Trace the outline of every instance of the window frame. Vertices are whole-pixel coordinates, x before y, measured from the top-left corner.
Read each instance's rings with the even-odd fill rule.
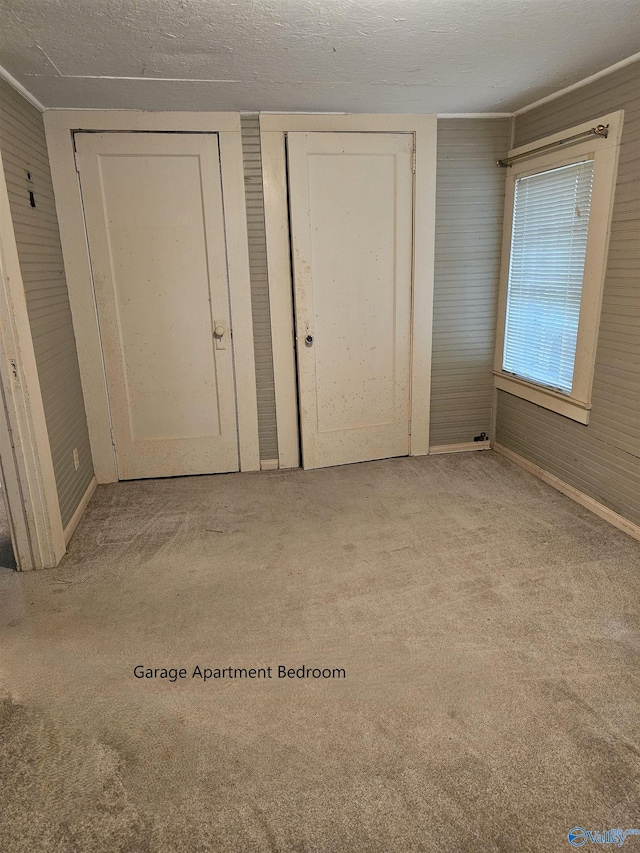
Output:
[[[583,123],[509,151],[511,157],[583,132],[599,124],[610,125],[607,138],[595,137],[526,158],[512,165],[506,178],[504,219],[494,367],[494,387],[515,395],[586,425],[589,421],[592,387],[604,281],[605,277],[621,134],[624,112],[620,110]],[[590,214],[572,388],[569,395],[502,370],[514,204],[515,183],[519,178],[578,162],[587,158],[594,159],[594,169]]]

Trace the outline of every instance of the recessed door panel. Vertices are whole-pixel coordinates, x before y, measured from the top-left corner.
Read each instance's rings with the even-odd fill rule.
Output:
[[[220,472],[238,469],[237,436],[223,216],[217,136],[213,134],[76,134],[82,190],[111,411],[119,478],[123,479]]]
[[[409,134],[342,133],[290,133],[288,139],[295,304],[303,461],[306,468],[404,455],[409,453],[409,417],[412,221],[412,159],[413,137]]]

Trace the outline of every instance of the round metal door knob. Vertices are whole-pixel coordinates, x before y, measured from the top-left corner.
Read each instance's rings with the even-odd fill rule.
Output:
[[[314,341],[314,337],[310,334],[305,337],[305,344],[308,348],[312,346]]]
[[[214,330],[214,335],[219,338],[223,337],[224,333],[224,327],[222,326],[216,326]]]

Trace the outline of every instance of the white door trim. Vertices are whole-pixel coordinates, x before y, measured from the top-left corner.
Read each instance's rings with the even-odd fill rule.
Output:
[[[297,467],[300,457],[298,426],[297,379],[294,349],[294,330],[285,148],[286,132],[409,132],[414,134],[416,153],[414,187],[413,293],[411,381],[411,420],[410,455],[427,455],[429,447],[429,425],[433,312],[437,117],[433,115],[384,115],[260,114],[268,269],[272,333],[279,458],[279,467]]]
[[[65,541],[47,429],[35,357],[4,172],[0,154],[0,382],[4,412],[0,412],[0,454],[9,520],[17,567],[22,570],[57,566],[65,551]]]
[[[259,470],[257,406],[242,151],[239,113],[152,112],[121,110],[50,110],[45,112],[44,121],[74,328],[95,474],[98,483],[116,482],[117,472],[111,434],[109,405],[79,182],[75,166],[73,136],[74,131],[122,131],[217,132],[219,138],[234,354],[240,464],[240,470]]]

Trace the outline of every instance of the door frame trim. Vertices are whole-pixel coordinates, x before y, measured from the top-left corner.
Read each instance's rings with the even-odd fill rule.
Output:
[[[414,133],[415,161],[413,210],[413,282],[411,348],[411,430],[409,455],[427,455],[429,450],[429,436],[434,276],[437,115],[297,114],[270,114],[260,113],[260,134],[262,151],[268,276],[270,300],[279,460],[279,468],[298,467],[300,463],[298,423],[297,374],[295,360],[293,294],[293,282],[291,266],[285,137],[287,132],[363,132]]]
[[[217,133],[219,139],[231,317],[232,321],[240,471],[259,470],[257,404],[242,151],[239,113],[198,112],[151,112],[132,110],[48,110],[43,114],[74,328],[95,474],[98,483],[116,482],[118,478],[111,432],[111,418],[79,180],[75,164],[73,133],[94,131]]]
[[[49,440],[22,277],[1,154],[0,155],[0,383],[2,402],[0,417],[0,453],[2,474],[15,560],[19,570],[55,567],[64,554],[66,546]]]

